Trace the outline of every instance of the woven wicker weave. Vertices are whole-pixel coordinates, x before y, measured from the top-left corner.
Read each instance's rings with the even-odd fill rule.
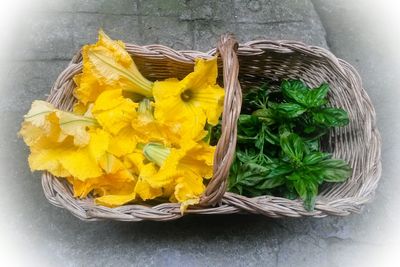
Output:
[[[217,48],[205,53],[194,51],[175,51],[170,48],[158,45],[141,46],[128,44],[127,48],[141,72],[148,78],[152,80],[174,77],[182,78],[193,70],[194,58],[199,57],[208,58],[218,52],[222,60],[222,67],[218,73],[223,76],[223,82],[226,93],[225,97],[221,138],[218,143],[215,156],[214,175],[203,196],[199,206],[188,209],[187,214],[216,214],[249,213],[261,214],[271,217],[293,217],[308,216],[321,217],[329,215],[347,215],[353,212],[359,212],[362,205],[372,197],[381,173],[380,152],[381,147],[379,133],[375,124],[375,111],[361,84],[358,74],[349,64],[339,59],[323,48],[308,46],[299,42],[259,40],[243,44],[237,50],[237,44],[232,35],[222,35]],[[225,193],[228,173],[234,154],[236,142],[236,127],[241,105],[241,90],[239,81],[244,90],[250,90],[252,85],[259,85],[263,79],[281,80],[289,78],[302,80],[311,86],[316,86],[323,82],[328,82],[331,88],[329,99],[331,105],[345,109],[349,114],[350,122],[348,126],[332,131],[326,144],[326,150],[333,153],[334,157],[341,158],[349,162],[353,169],[352,177],[344,183],[332,184],[323,188],[317,199],[315,211],[311,212],[304,210],[302,201],[269,196],[250,198],[231,193]],[[42,177],[42,183],[46,197],[54,205],[65,208],[81,219],[86,220],[108,219],[128,221],[153,220],[161,221],[177,219],[182,216],[177,203],[168,203],[152,206],[143,204],[127,205],[116,208],[108,208],[95,205],[92,198],[79,200],[74,198],[70,186],[65,181],[57,179],[45,172]],[[81,57],[79,53],[72,60],[68,67],[61,73],[52,89],[48,100],[60,109],[70,110],[75,100],[71,94],[75,86],[71,78],[82,70]]]

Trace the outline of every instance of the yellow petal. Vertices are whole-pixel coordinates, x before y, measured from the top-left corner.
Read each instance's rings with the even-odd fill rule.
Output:
[[[152,83],[141,75],[131,57],[126,50],[123,42],[111,40],[103,31],[100,31],[97,44],[84,46],[82,50],[83,64],[83,68],[82,73],[75,76],[74,80],[78,87],[74,91],[74,96],[84,105],[94,102],[101,93],[107,90],[119,88],[131,92],[147,96],[151,96],[151,91]]]
[[[183,137],[184,133],[189,138],[194,138],[205,137],[204,128],[206,121],[206,115],[202,109],[193,105],[192,101],[186,102],[182,100],[180,95],[182,90],[179,82],[173,81],[154,82],[153,92],[155,100],[155,109],[154,113],[156,120],[163,122],[168,122],[179,123],[180,127],[179,131]]]
[[[215,147],[209,145],[204,142],[201,142],[194,145],[186,147],[186,151],[185,156],[180,159],[178,167],[180,169],[189,170],[196,173],[205,178],[211,178],[213,174],[213,161],[214,157]]]
[[[164,145],[179,144],[182,138],[180,131],[181,124],[177,122],[161,122],[160,120],[156,120],[153,114],[154,109],[153,108],[154,103],[144,98],[139,104],[137,116],[132,122],[132,127],[138,140],[138,142],[143,143],[155,142],[159,143],[163,143]]]
[[[84,59],[83,64],[83,73],[79,74],[79,76],[74,76],[74,80],[77,86],[74,90],[74,95],[79,101],[81,104],[86,106],[89,103],[93,103],[101,93],[107,90],[113,89],[114,88],[106,84],[100,82],[91,71],[91,67]]]
[[[93,158],[97,160],[104,155],[109,145],[109,141],[110,137],[108,133],[103,130],[99,129],[97,129],[90,132],[90,142],[88,147],[89,151]]]
[[[124,163],[126,167],[132,170],[135,174],[139,175],[139,174],[141,170],[144,165],[145,158],[142,152],[135,152],[129,154],[124,157]]]
[[[212,125],[217,125],[222,112],[223,111],[224,91],[220,86],[216,85],[209,85],[204,87],[200,90],[195,91],[193,98],[193,105],[197,106],[202,108],[205,113],[207,118],[207,122]]]
[[[75,137],[74,138],[74,144],[78,146],[84,146],[88,144],[90,137],[88,131],[87,132],[88,127],[95,126],[99,126],[96,120],[92,118],[73,114],[73,113],[57,110],[56,114],[59,119],[59,125],[63,134]]]
[[[173,120],[173,118],[169,119],[171,115],[172,116],[179,116],[181,107],[180,107],[182,100],[180,99],[180,95],[184,88],[177,79],[168,79],[164,81],[155,81],[153,88],[153,94],[155,101],[155,108],[154,115],[157,120],[165,121],[169,120]],[[174,108],[178,108],[177,112]]]
[[[47,118],[49,114],[55,111],[56,111],[55,107],[51,104],[45,101],[37,100],[33,101],[33,102],[29,111],[25,116],[24,114],[24,121],[31,123],[34,126],[39,127],[47,131],[50,127],[50,123]]]
[[[120,89],[115,90],[109,90],[104,92],[99,96],[94,105],[92,111],[93,115],[97,120],[102,127],[111,133],[116,134],[123,128],[131,125],[132,119],[135,117],[137,104],[129,99],[123,97]]]
[[[200,197],[195,197],[197,198],[192,198],[185,201],[181,202],[180,209],[182,215],[184,214],[189,206],[198,204],[200,201]]]
[[[109,152],[118,157],[120,157],[133,152],[135,150],[137,143],[136,131],[134,130],[129,126],[126,127],[120,130],[118,134],[111,137],[108,150]]]
[[[73,188],[75,197],[83,198],[92,192],[97,196],[114,195],[121,194],[129,194],[133,193],[135,183],[136,179],[130,172],[125,169],[124,169],[112,174],[106,174],[98,177],[87,179],[84,181],[77,179],[72,179]]]
[[[154,199],[158,197],[162,196],[162,189],[160,188],[155,188],[151,187],[149,183],[146,181],[139,179],[135,187],[135,193],[144,201]]]
[[[199,143],[189,140],[182,140],[181,147],[179,148],[169,148],[160,144],[150,143],[144,146],[143,153],[148,160],[157,164],[160,168],[156,175],[155,174],[150,183],[154,186],[162,187],[168,184],[176,177],[182,174],[182,172],[187,172],[194,173],[200,176],[200,177],[211,178],[213,174],[213,160],[215,148],[203,142]]]
[[[21,129],[19,135],[23,137],[25,143],[30,147],[35,146],[39,143],[48,142],[57,142],[61,139],[60,136],[61,130],[59,126],[59,122],[58,117],[53,113],[49,113],[51,114],[46,115],[46,122],[44,128],[35,126],[30,122],[24,121],[21,125]]]
[[[186,86],[187,88],[191,88],[196,91],[198,88],[202,88],[206,85],[211,84],[215,84],[218,75],[217,60],[217,56],[207,60],[206,59],[196,58],[195,63],[194,71],[185,77],[182,81]]]
[[[21,128],[18,134],[23,137],[24,141],[28,146],[32,146],[33,145],[44,135],[45,135],[44,130],[40,128],[35,126],[28,122],[24,122],[21,124]]]
[[[203,192],[205,188],[202,177],[191,172],[185,172],[184,176],[177,178],[176,181],[175,193],[174,195],[178,202],[181,203],[181,212],[184,212],[189,205],[193,205],[199,203],[200,197]]]
[[[118,40],[113,40],[108,36],[105,34],[103,30],[99,30],[98,39],[98,46],[101,46],[106,48],[112,52],[114,56],[116,61],[120,63],[122,65],[128,67],[132,64],[132,59],[128,52],[125,49],[125,45],[122,41]]]
[[[73,114],[73,113],[62,111],[54,108],[51,104],[44,101],[34,101],[30,110],[27,115],[24,116],[25,122],[30,124],[43,130],[43,135],[54,135],[57,131],[59,142],[61,142],[68,136],[73,136],[75,145],[83,146],[89,143],[89,135],[87,132],[87,128],[93,126],[97,126],[97,122],[92,118]],[[21,134],[29,135],[30,134],[23,131]],[[36,130],[36,135],[39,133]]]
[[[88,146],[81,148],[76,149],[75,147],[68,146],[56,157],[65,169],[66,169],[76,178],[81,180],[85,180],[89,178],[100,176],[103,174],[103,171],[99,164],[100,158],[104,156],[108,147],[109,141],[109,135],[105,132],[99,129],[90,133],[90,142]]]
[[[105,195],[101,197],[96,198],[95,200],[96,204],[97,204],[109,207],[117,207],[128,203],[134,200],[136,196],[136,193],[130,193],[132,194],[122,195]]]
[[[35,151],[31,151],[31,153],[28,158],[28,160],[31,171],[38,170],[48,171],[52,174],[58,177],[67,177],[72,175],[68,170],[67,171],[61,163],[58,158],[60,154],[66,152],[62,149],[56,149],[43,149]]]
[[[155,189],[163,189],[161,188],[169,185],[174,181],[174,177],[172,176],[168,176],[163,175],[158,172],[159,169],[155,163],[147,163],[141,168],[139,178],[140,179],[148,183],[150,187],[151,187]]]
[[[76,151],[61,151],[64,155],[59,158],[59,161],[65,169],[67,169],[70,173],[70,174],[78,179],[83,180],[94,177],[102,175],[103,171],[97,163],[91,156],[86,149],[80,149]]]
[[[97,79],[104,83],[112,86],[116,86],[128,91],[134,92],[146,96],[151,96],[151,91],[152,83],[141,75],[132,59],[127,52],[122,50],[120,44],[122,43],[109,40],[107,46],[104,46],[104,42],[100,42],[96,45],[87,46],[83,48],[83,61],[89,63],[85,66],[88,66]]]
[[[99,159],[100,168],[101,167],[107,174],[114,173],[115,173],[121,170],[125,169],[125,167],[124,165],[118,158],[111,154],[107,152]]]
[[[89,107],[81,102],[78,102],[74,104],[73,109],[73,113],[80,115],[84,115],[86,112],[88,108]]]
[[[121,105],[128,105],[133,109],[137,108],[137,104],[133,102],[129,99],[122,96],[122,90],[120,89],[113,89],[115,90],[111,90],[103,92],[97,99],[92,109],[92,113],[103,111],[112,110],[116,108]]]
[[[171,183],[167,184],[162,187],[163,194],[162,197],[167,198],[169,198],[170,202],[174,202],[173,203],[177,202],[174,196],[174,194],[176,183],[175,179],[173,179],[173,181]]]
[[[150,164],[146,164],[141,168],[140,173],[137,184],[136,183],[135,191],[140,197],[143,200],[153,199],[162,195],[162,188],[160,187],[155,187],[151,185],[153,177],[156,175],[158,169],[154,163],[148,163]]]

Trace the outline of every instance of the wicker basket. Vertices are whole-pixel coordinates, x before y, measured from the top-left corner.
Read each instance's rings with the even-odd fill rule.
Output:
[[[220,214],[243,213],[262,214],[271,217],[293,217],[308,216],[321,217],[329,215],[345,215],[360,211],[361,206],[372,197],[381,173],[380,152],[380,136],[375,124],[375,114],[374,109],[362,86],[357,72],[347,63],[337,58],[328,51],[324,49],[290,41],[272,41],[264,40],[251,42],[238,46],[233,36],[229,34],[221,36],[216,49],[203,53],[196,51],[175,51],[168,47],[157,45],[142,46],[127,44],[126,48],[145,77],[153,80],[174,77],[182,78],[193,70],[195,57],[209,58],[217,53],[220,55],[219,76],[223,76],[223,85],[226,90],[222,123],[222,134],[217,146],[214,163],[214,175],[201,199],[200,204],[187,210],[186,214]],[[311,212],[304,210],[302,201],[269,196],[250,198],[226,192],[228,172],[235,152],[236,140],[236,128],[242,100],[241,87],[246,90],[266,79],[279,80],[289,78],[302,80],[311,86],[316,86],[323,82],[328,82],[331,87],[329,97],[330,105],[344,108],[349,114],[350,122],[348,126],[332,131],[326,145],[328,151],[350,163],[353,169],[353,175],[345,183],[333,184],[323,189],[317,198],[315,210]],[[176,219],[182,217],[178,203],[167,203],[153,206],[144,204],[125,205],[121,207],[111,208],[96,205],[91,197],[79,200],[73,197],[70,185],[63,180],[54,178],[51,174],[45,172],[42,177],[42,183],[46,197],[54,205],[68,209],[71,213],[83,220],[91,220],[108,219],[130,221],[152,220],[161,221]],[[47,100],[60,109],[70,110],[75,100],[72,94],[75,84],[71,78],[82,70],[81,56],[79,52],[57,79]]]

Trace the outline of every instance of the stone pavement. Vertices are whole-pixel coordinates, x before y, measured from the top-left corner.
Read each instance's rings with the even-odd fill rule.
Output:
[[[84,44],[94,42],[99,28],[103,28],[111,37],[139,44],[159,43],[178,49],[208,50],[214,47],[219,34],[228,31],[234,32],[241,42],[262,38],[299,40],[311,44],[326,47],[325,30],[312,2],[308,0],[225,0],[221,1],[145,0],[96,1],[92,0],[41,0],[31,7],[29,16],[24,17],[16,27],[16,37],[8,55],[4,56],[8,63],[3,69],[0,108],[3,122],[0,159],[3,164],[3,175],[0,181],[1,209],[5,218],[9,220],[4,229],[24,256],[15,261],[60,266],[112,265],[161,266],[246,266],[350,266],[365,261],[364,251],[388,250],[394,243],[387,243],[383,223],[372,218],[389,216],[393,221],[392,213],[380,208],[386,200],[382,195],[388,191],[388,184],[380,188],[376,202],[366,207],[363,214],[344,218],[302,219],[286,219],[274,220],[251,215],[215,216],[194,216],[166,223],[81,222],[64,210],[53,207],[46,200],[42,192],[39,173],[30,173],[26,161],[28,151],[21,140],[15,138],[22,116],[28,110],[32,100],[44,98],[59,73],[64,69],[72,55]],[[343,15],[341,23],[334,20],[347,7],[343,0],[338,6],[326,0],[317,0],[315,4],[329,30],[328,39],[335,47],[335,52],[348,51],[342,55],[354,60],[354,48],[347,42],[340,43],[340,30],[347,31],[346,21],[350,16]],[[359,63],[369,56],[362,54],[351,63]],[[377,99],[383,99],[371,88],[370,94]],[[363,27],[363,17],[356,22]],[[365,75],[371,74],[374,70],[367,69]]]

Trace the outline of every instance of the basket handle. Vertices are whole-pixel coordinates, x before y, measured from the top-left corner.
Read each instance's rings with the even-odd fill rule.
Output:
[[[239,67],[239,63],[237,55],[238,44],[233,34],[228,33],[221,36],[217,46],[217,54],[220,54],[223,65],[223,82],[225,91],[224,104],[224,110],[222,114],[222,123],[221,136],[218,142],[214,156],[213,177],[210,181],[200,201],[200,205],[205,206],[212,206],[220,202],[227,188],[227,182],[231,165],[235,157],[235,152],[237,136],[237,121],[240,114],[242,99],[242,94],[240,85],[238,79]]]

